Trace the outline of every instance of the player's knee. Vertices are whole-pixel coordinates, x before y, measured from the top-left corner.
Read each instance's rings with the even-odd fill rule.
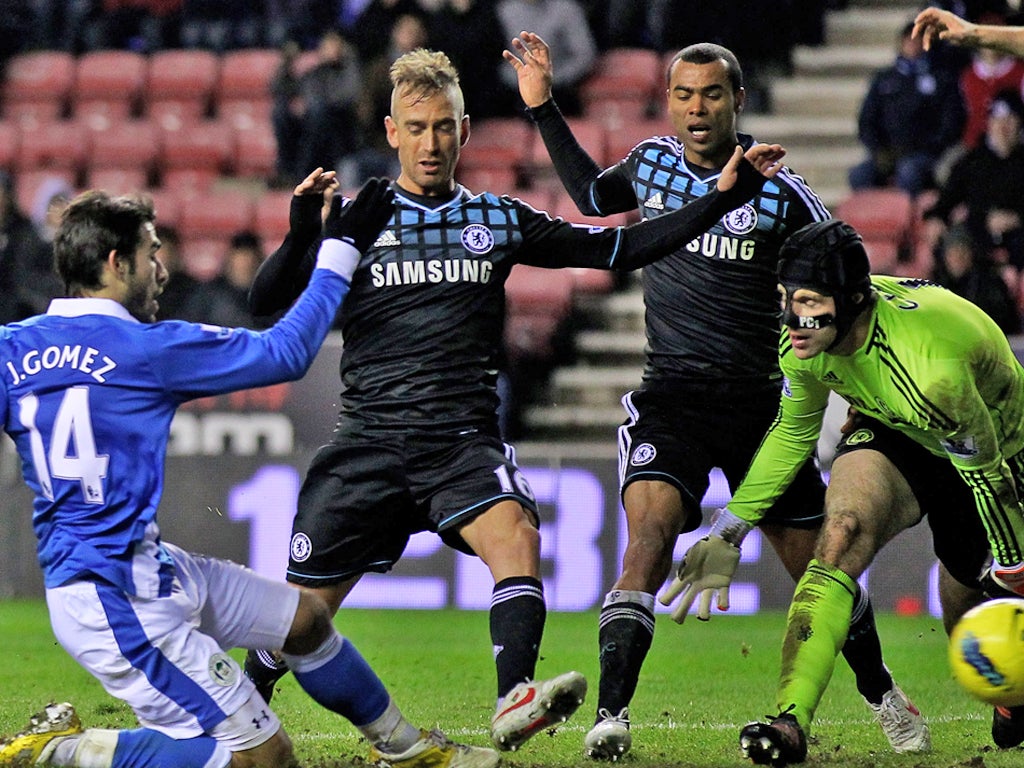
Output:
[[[327,603],[313,591],[301,589],[299,604],[283,649],[287,654],[300,655],[310,653],[320,646],[328,637],[332,630],[332,615]]]
[[[298,763],[294,755],[293,744],[282,727],[273,737],[256,748],[239,752],[232,753],[230,768],[296,768]]]
[[[871,549],[869,535],[863,523],[862,515],[859,511],[843,506],[837,506],[828,509],[825,523],[819,535],[815,553],[816,558],[836,566],[851,552]]]

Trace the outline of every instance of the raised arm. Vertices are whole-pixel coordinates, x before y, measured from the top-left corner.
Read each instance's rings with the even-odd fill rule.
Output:
[[[919,13],[915,20],[913,36],[922,38],[925,49],[930,50],[935,41],[944,41],[954,45],[972,48],[988,48],[1017,56],[1024,56],[1024,27],[995,25],[986,25],[971,23],[949,11],[933,7],[929,7]]]
[[[258,270],[248,295],[249,308],[256,316],[266,316],[288,308],[307,285],[315,264],[316,250],[321,235],[322,215],[326,200],[330,200],[339,187],[335,172],[317,168],[294,188],[290,206],[289,231],[281,245],[263,263]]]
[[[524,31],[510,43],[514,52],[506,49],[502,55],[516,73],[521,96],[540,132],[549,155],[563,185],[583,214],[598,216],[628,211],[636,208],[636,200],[628,179],[617,171],[615,166],[603,172],[601,168],[576,140],[554,101],[552,95],[553,67],[549,46],[538,34]]]

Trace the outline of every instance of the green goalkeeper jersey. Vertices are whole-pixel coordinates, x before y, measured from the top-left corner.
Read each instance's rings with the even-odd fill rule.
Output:
[[[780,340],[780,363],[785,379],[779,412],[728,507],[736,516],[756,524],[789,484],[801,465],[816,447],[830,391],[835,392],[860,411],[904,433],[936,455],[947,457],[971,488],[996,560],[1007,565],[1024,561],[1024,518],[1013,478],[1005,460],[1024,448],[1024,372],[1000,328],[979,308],[942,287],[920,280],[873,276],[871,282],[877,294],[866,342],[851,356],[823,353],[805,361],[795,358],[785,329]]]

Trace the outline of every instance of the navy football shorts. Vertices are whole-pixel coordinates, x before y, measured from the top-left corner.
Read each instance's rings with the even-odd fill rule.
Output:
[[[537,505],[526,478],[515,464],[514,450],[496,437],[481,433],[432,435],[361,431],[339,428],[330,444],[322,447],[314,458],[301,489],[291,538],[288,581],[309,586],[326,586],[367,571],[386,572],[399,560],[412,534],[422,531],[436,531],[447,545],[473,555],[456,529],[501,501],[514,500],[531,513],[535,525],[539,523]]]

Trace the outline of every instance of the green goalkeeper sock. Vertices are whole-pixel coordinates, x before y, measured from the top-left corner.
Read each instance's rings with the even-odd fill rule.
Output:
[[[797,585],[789,613],[782,655],[782,664],[777,697],[780,712],[786,711],[795,716],[806,733],[810,733],[810,724],[822,695],[831,677],[837,657],[846,640],[857,586],[855,580],[838,569],[813,559]]]

